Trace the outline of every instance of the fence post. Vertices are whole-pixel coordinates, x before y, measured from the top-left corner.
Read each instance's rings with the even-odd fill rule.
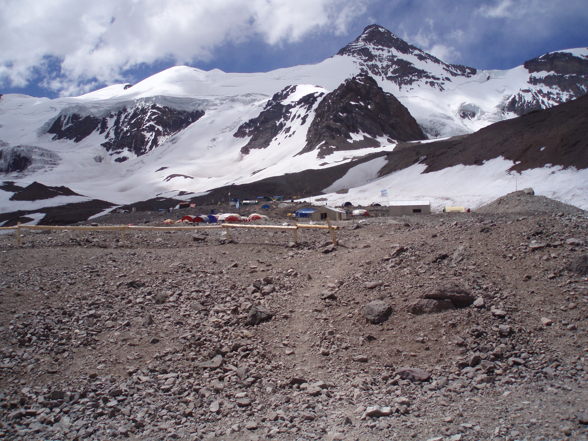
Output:
[[[16,235],[16,241],[17,247],[20,247],[21,245],[21,233],[20,222],[17,222]]]
[[[298,227],[297,225],[295,229],[293,229],[293,239],[295,244],[299,243],[298,242]]]
[[[333,228],[329,219],[327,217],[327,220],[326,220],[329,230],[331,238],[333,245],[337,245],[337,241],[336,232],[334,228]]]
[[[230,232],[230,227],[225,224],[226,225],[224,225],[227,238],[229,241],[233,241],[233,237],[231,231]]]

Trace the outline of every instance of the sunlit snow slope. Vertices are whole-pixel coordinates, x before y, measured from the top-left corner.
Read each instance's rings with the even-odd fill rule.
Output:
[[[375,152],[393,150],[397,141],[386,136],[370,137],[362,130],[346,135],[351,142],[371,139],[354,150],[332,149],[333,153],[319,159],[316,150],[300,154],[306,143],[307,132],[321,101],[348,79],[362,73],[372,76],[383,90],[394,95],[409,111],[428,137],[444,137],[468,133],[535,107],[549,107],[586,93],[586,67],[588,50],[582,48],[552,53],[505,71],[484,71],[448,64],[406,43],[379,26],[369,26],[362,35],[338,54],[318,64],[291,67],[264,73],[226,73],[216,69],[208,71],[182,66],[168,69],[133,85],[114,85],[78,97],[50,99],[8,94],[0,97],[0,180],[26,186],[35,180],[49,186],[66,186],[86,197],[124,204],[160,195],[173,196],[181,191],[200,194],[222,186],[246,183],[303,170],[326,168]],[[264,148],[242,150],[256,134],[245,137],[235,136],[240,127],[260,116],[264,111],[275,119],[266,121]],[[581,67],[576,75],[566,75],[566,81],[555,81],[560,65],[570,57]],[[0,198],[0,212],[15,211],[15,206],[6,198]],[[427,186],[414,193],[420,198],[427,198]]]

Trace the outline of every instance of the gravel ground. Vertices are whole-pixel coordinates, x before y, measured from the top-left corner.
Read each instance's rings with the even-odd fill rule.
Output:
[[[568,214],[555,207],[540,214],[476,213],[369,219],[342,223],[337,247],[324,231],[300,231],[300,244],[290,243],[291,233],[238,230],[230,241],[221,230],[190,232],[84,232],[26,233],[19,248],[11,235],[0,235],[0,439],[262,440],[588,440],[587,337],[588,289],[588,219],[584,213]]]

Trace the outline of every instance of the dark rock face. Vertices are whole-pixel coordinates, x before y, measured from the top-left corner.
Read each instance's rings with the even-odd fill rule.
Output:
[[[257,117],[250,120],[240,126],[233,137],[242,138],[252,136],[247,144],[240,149],[242,153],[247,154],[253,149],[259,149],[266,148],[270,145],[271,141],[283,131],[289,131],[287,124],[297,118],[301,118],[301,125],[305,124],[309,113],[319,98],[324,95],[321,93],[313,93],[306,95],[297,101],[285,104],[283,103],[290,95],[296,91],[297,86],[288,86],[281,91],[277,93],[269,100],[264,109]],[[294,110],[299,108],[303,111],[295,114]],[[303,113],[302,117],[299,113]]]
[[[588,124],[588,94],[575,100],[547,109],[529,113],[520,117],[498,122],[470,135],[457,137],[437,142],[418,145],[400,145],[392,152],[387,154],[388,164],[380,170],[380,176],[420,163],[427,165],[424,173],[437,171],[460,164],[467,165],[479,165],[490,159],[501,157],[516,162],[510,170],[519,171],[542,167],[548,164],[584,169],[588,168],[588,140],[585,135]]]
[[[80,196],[69,188],[64,186],[54,187],[47,186],[38,182],[34,182],[10,197],[10,201],[31,201],[47,199],[59,196]]]
[[[0,150],[0,173],[4,173],[21,172],[27,169],[32,163],[32,159],[28,156],[19,152],[15,152],[9,155]]]
[[[337,55],[346,55],[351,56],[362,61],[366,71],[375,76],[395,82],[399,86],[409,86],[418,81],[422,81],[431,86],[444,90],[443,83],[454,77],[461,76],[470,77],[476,74],[476,69],[460,65],[448,64],[414,46],[409,44],[381,26],[371,25],[364,29],[363,33],[355,40],[340,50]],[[395,53],[402,55],[413,55],[420,61],[438,64],[445,73],[445,77],[433,74],[396,55]],[[389,49],[382,53],[381,49]]]
[[[348,150],[369,147],[379,147],[379,143],[375,138],[384,136],[391,140],[413,140],[424,139],[425,136],[415,120],[404,106],[392,95],[384,92],[370,75],[361,74],[343,83],[334,91],[325,96],[317,107],[316,115],[309,128],[305,148],[299,153],[304,153],[318,149],[318,157],[324,157],[336,150]],[[361,133],[367,135],[363,140],[353,141],[351,135]]]
[[[202,117],[205,113],[200,110],[187,111],[159,105],[155,103],[147,104],[138,103],[131,108],[125,107],[100,118],[91,115],[83,116],[76,113],[60,115],[51,125],[48,132],[54,134],[53,139],[68,139],[79,142],[91,134],[97,132],[104,136],[106,140],[102,145],[110,152],[120,153],[126,150],[131,152],[138,156],[144,155],[159,145],[161,137],[174,135]]]
[[[542,75],[531,75],[529,83],[533,88],[524,89],[510,97],[504,105],[504,110],[521,115],[532,111],[550,107],[584,95],[588,92],[588,59],[576,56],[566,52],[553,52],[525,62],[524,66],[531,74],[538,73]]]
[[[108,141],[102,144],[108,151],[130,150],[138,156],[142,155],[152,150],[159,145],[159,138],[163,136],[170,136],[179,132],[203,116],[204,112],[200,110],[188,111],[177,110],[166,106],[160,106],[152,103],[149,107],[137,107],[131,110],[123,109],[116,113],[114,122],[109,128],[105,130]],[[101,134],[106,125],[103,119],[101,123]]]
[[[54,134],[53,139],[68,139],[79,142],[95,131],[98,127],[101,121],[99,118],[91,116],[83,116],[74,113],[61,115],[55,120],[47,132]]]
[[[59,155],[47,149],[35,146],[23,145],[11,146],[3,142],[4,146],[0,144],[0,173],[19,173],[51,168],[55,166],[59,163],[60,159]]]

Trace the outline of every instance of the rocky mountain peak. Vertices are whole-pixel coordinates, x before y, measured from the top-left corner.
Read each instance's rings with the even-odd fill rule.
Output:
[[[307,143],[305,147],[300,153],[318,150],[318,157],[322,158],[337,150],[353,150],[362,148],[382,146],[380,140],[390,143],[400,141],[424,139],[424,135],[416,121],[405,107],[391,94],[384,92],[370,75],[364,73],[347,80],[332,92],[326,95],[317,107],[316,115],[307,132]]]
[[[445,84],[455,77],[470,77],[477,73],[476,69],[460,65],[448,64],[428,53],[408,43],[385,28],[375,24],[366,27],[362,33],[353,41],[340,50],[336,55],[353,57],[361,64],[364,70],[374,77],[396,83],[400,88],[413,86],[417,82],[443,91]]]
[[[404,54],[408,54],[415,50],[420,51],[419,49],[409,44],[385,28],[376,24],[373,24],[366,27],[362,33],[353,41],[339,51],[337,55],[355,55],[359,52],[363,52],[371,47],[375,47],[391,49],[395,49]]]

